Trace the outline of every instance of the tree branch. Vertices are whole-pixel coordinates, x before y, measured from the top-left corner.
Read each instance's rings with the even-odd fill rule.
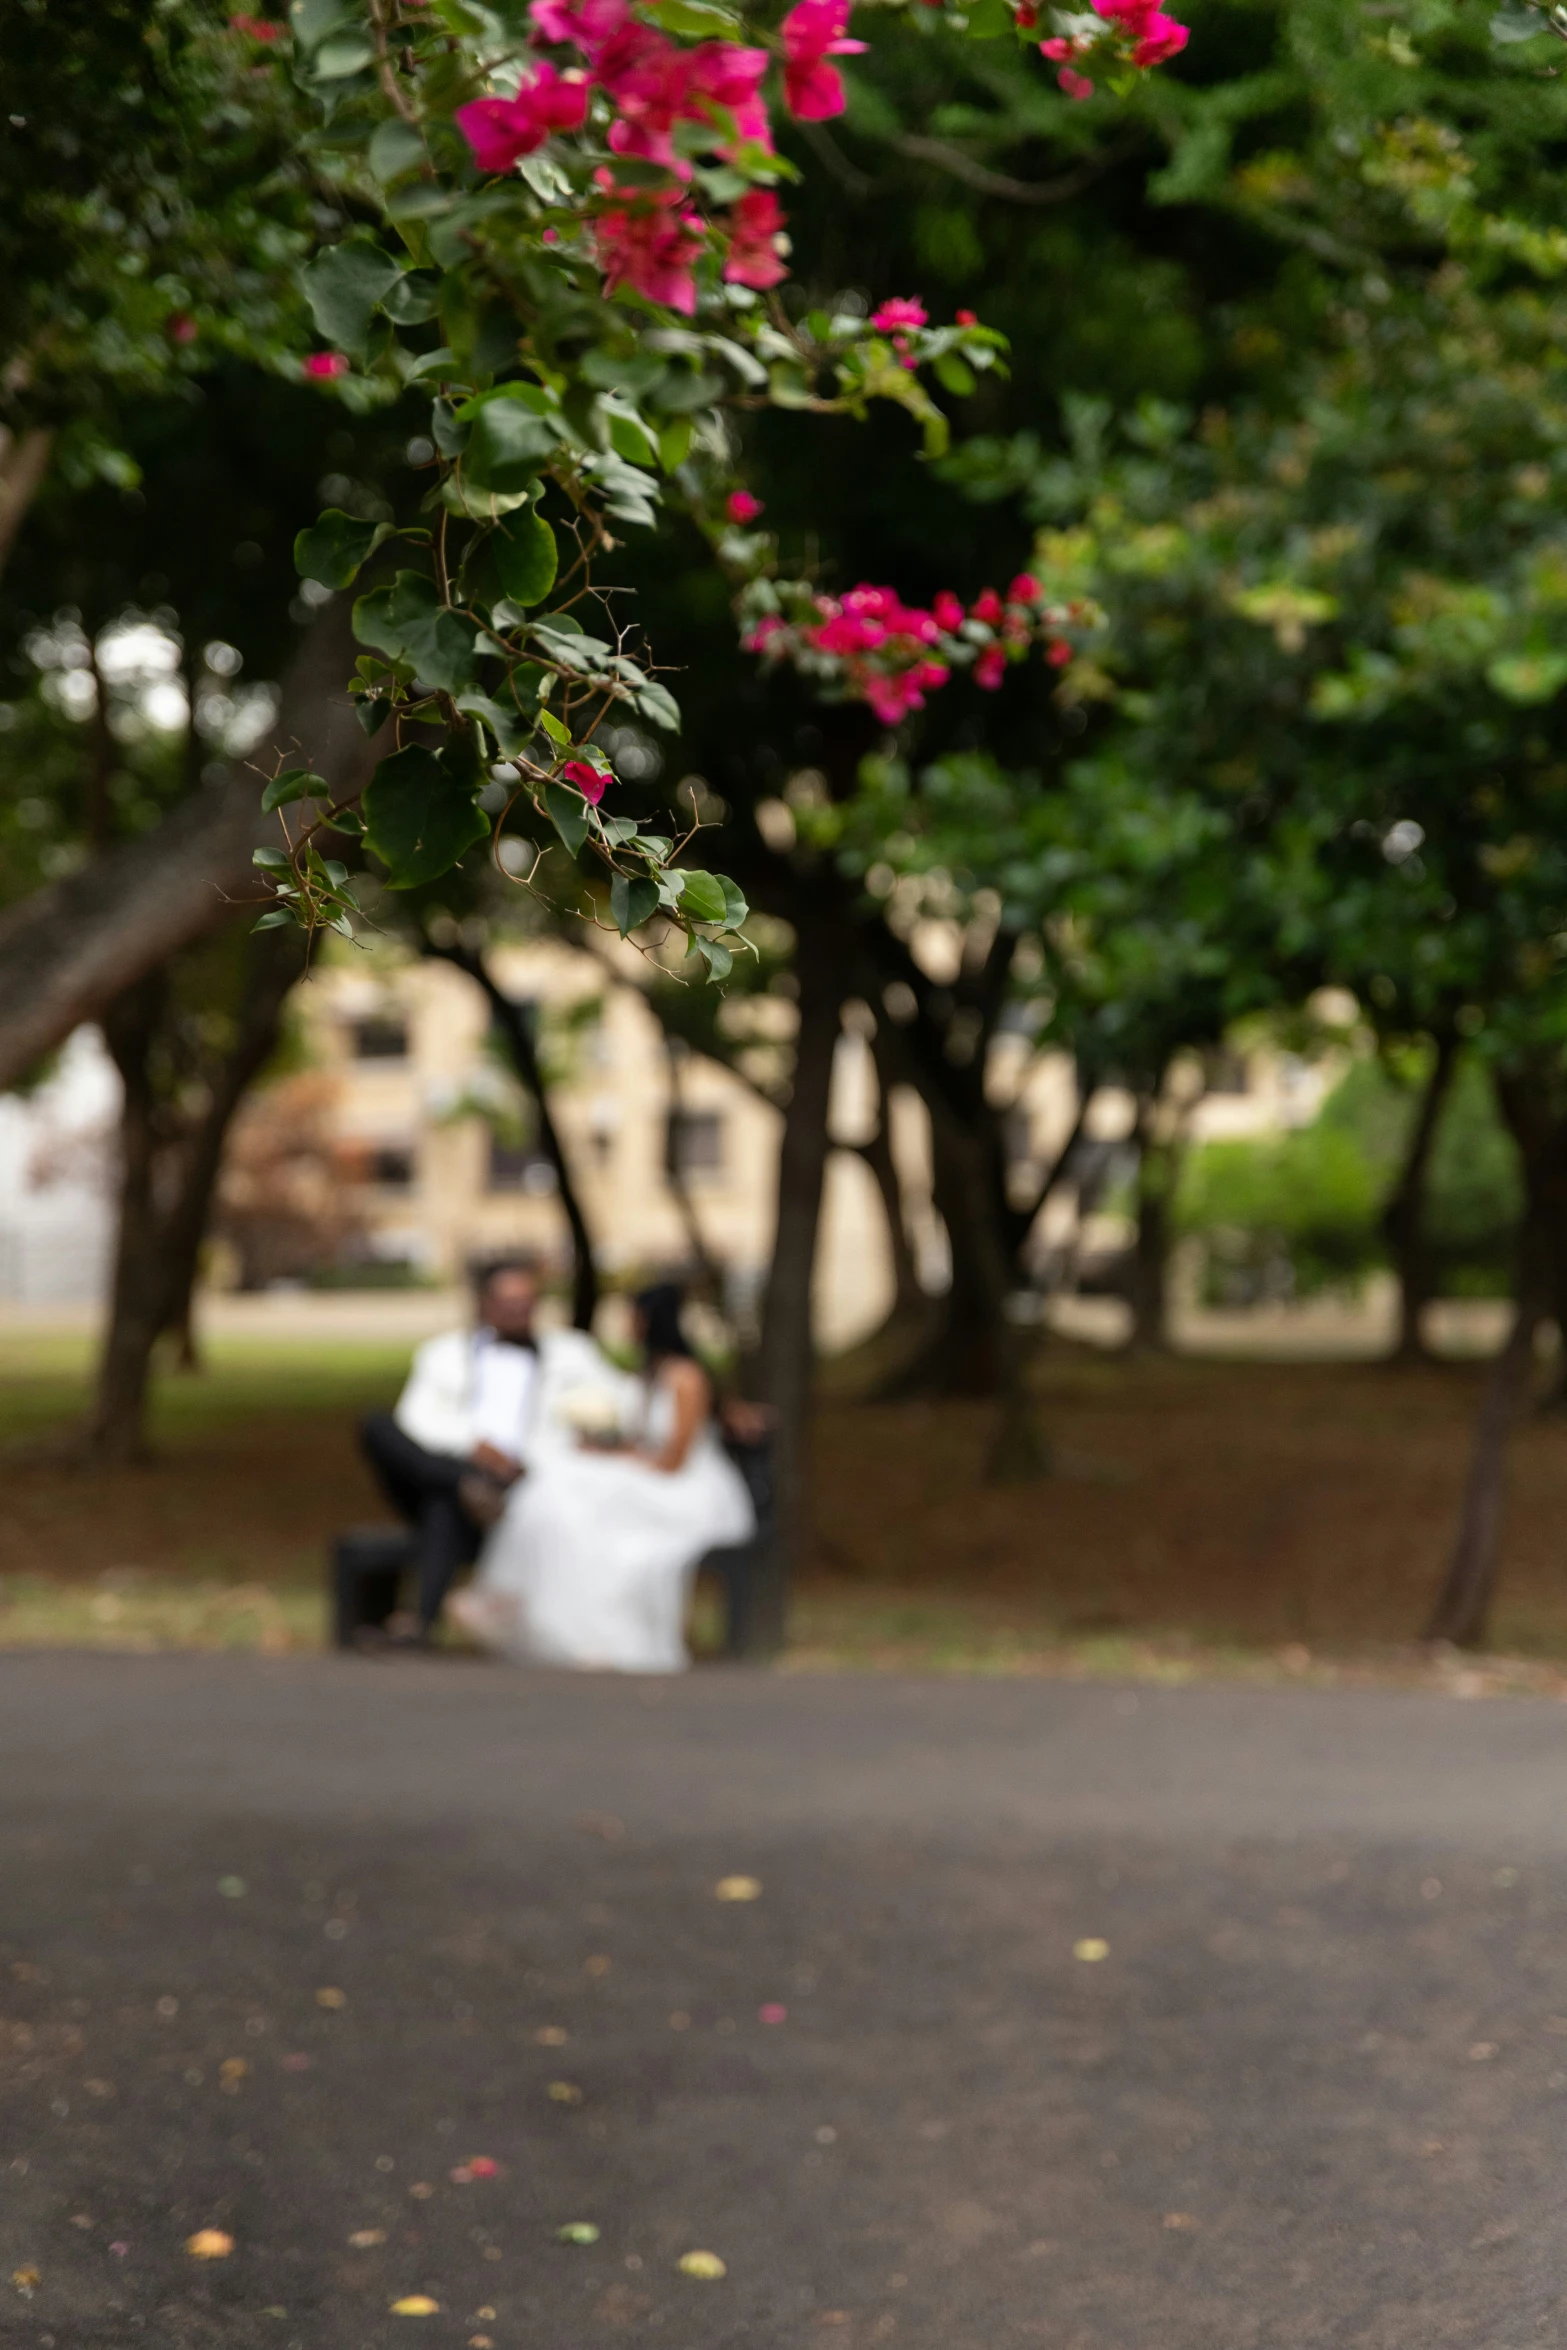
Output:
[[[993,170],[950,142],[922,134],[900,134],[891,142],[899,153],[933,164],[977,192],[1015,203],[1044,206],[1064,202],[1089,187],[1128,155],[1138,143],[1135,135],[1122,140],[1055,179],[1036,182]]]
[[[81,1022],[97,1018],[109,1001],[176,950],[231,918],[236,903],[258,898],[251,852],[278,841],[277,819],[261,815],[258,776],[249,765],[180,804],[150,833],[111,851],[0,914],[0,1089],[12,1084],[40,1055],[54,1048]],[[278,721],[255,766],[304,754],[341,800],[359,789],[379,753],[360,730],[346,692],[357,650],[349,633],[347,600],[339,599],[317,616],[285,680]]]

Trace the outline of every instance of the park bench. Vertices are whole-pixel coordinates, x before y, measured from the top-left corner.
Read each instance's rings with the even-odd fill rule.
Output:
[[[782,1645],[784,1608],[782,1561],[777,1537],[771,1438],[764,1434],[748,1438],[725,1436],[726,1448],[746,1481],[757,1519],[757,1534],[747,1543],[714,1549],[702,1559],[698,1572],[713,1577],[724,1591],[725,1656],[758,1662],[777,1654]],[[368,1525],[347,1529],[332,1544],[329,1567],[333,1638],[338,1649],[353,1648],[360,1632],[382,1628],[398,1608],[414,1563],[414,1537],[404,1526]]]

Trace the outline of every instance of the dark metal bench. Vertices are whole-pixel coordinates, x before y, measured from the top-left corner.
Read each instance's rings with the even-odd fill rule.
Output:
[[[764,1660],[780,1653],[784,1638],[784,1580],[776,1528],[770,1439],[764,1436],[751,1442],[726,1437],[726,1447],[745,1480],[757,1519],[758,1532],[748,1543],[711,1550],[701,1561],[699,1572],[713,1575],[724,1587],[726,1608],[726,1653],[731,1659]],[[406,1527],[375,1525],[351,1528],[335,1539],[330,1556],[333,1639],[338,1649],[352,1648],[359,1632],[382,1628],[399,1606],[403,1584],[414,1568],[414,1536]]]

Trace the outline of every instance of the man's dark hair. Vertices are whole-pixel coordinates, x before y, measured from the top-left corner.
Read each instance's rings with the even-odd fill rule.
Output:
[[[501,1276],[514,1273],[524,1274],[537,1284],[543,1279],[541,1261],[535,1253],[519,1252],[473,1262],[469,1268],[469,1276],[476,1299],[482,1299],[491,1282]]]

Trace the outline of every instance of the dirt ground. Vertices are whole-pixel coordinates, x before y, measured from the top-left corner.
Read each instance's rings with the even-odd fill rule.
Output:
[[[1405,1644],[1417,1634],[1443,1563],[1463,1475],[1478,1373],[1467,1365],[1404,1373],[1366,1364],[1180,1361],[1143,1365],[1061,1348],[1040,1364],[1040,1403],[1059,1467],[1039,1483],[995,1489],[982,1478],[990,1414],[981,1405],[826,1406],[817,1429],[818,1544],[796,1608],[795,1643],[816,1662],[925,1662],[994,1670],[1063,1644],[1112,1667],[1127,1644],[1152,1643],[1168,1658],[1188,1648],[1313,1659]],[[164,1379],[157,1398],[157,1456],[148,1467],[98,1474],[9,1454],[0,1487],[0,1636],[16,1637],[45,1592],[83,1617],[63,1634],[112,1637],[154,1584],[219,1643],[297,1645],[314,1623],[325,1540],[342,1524],[384,1515],[353,1446],[355,1416],[394,1394],[406,1348],[340,1339],[327,1343],[220,1341],[205,1375]],[[1567,1661],[1567,1417],[1528,1422],[1516,1438],[1494,1647],[1519,1658]],[[0,1438],[34,1445],[79,1409],[85,1356],[81,1341],[34,1337],[0,1351]]]

